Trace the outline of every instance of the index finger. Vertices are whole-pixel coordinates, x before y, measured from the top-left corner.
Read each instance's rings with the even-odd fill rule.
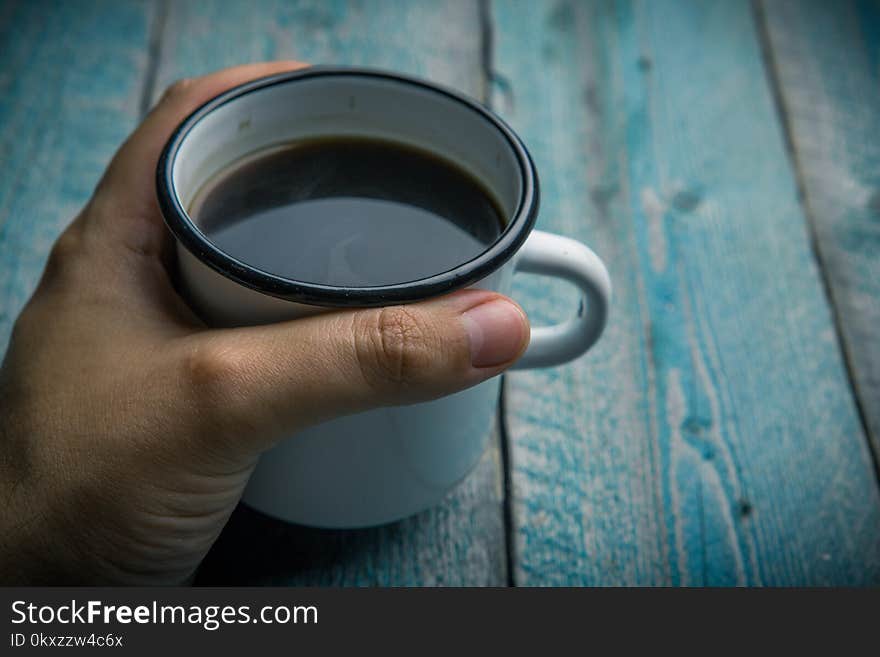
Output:
[[[155,171],[161,151],[173,131],[181,121],[204,102],[235,86],[257,78],[302,68],[308,65],[295,61],[280,61],[249,64],[226,69],[202,77],[183,80],[171,86],[156,106],[120,148],[112,160],[94,195],[112,210],[95,218],[101,223],[102,232],[114,240],[124,242],[139,252],[158,255],[167,236],[157,203],[154,183]]]

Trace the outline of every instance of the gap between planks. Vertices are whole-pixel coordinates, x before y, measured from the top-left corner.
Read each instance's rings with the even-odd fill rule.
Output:
[[[150,29],[147,57],[147,62],[139,107],[141,120],[147,115],[152,105],[152,100],[155,96],[163,33],[168,12],[168,0],[154,0],[155,11]]]
[[[857,385],[853,355],[844,337],[841,307],[836,298],[826,262],[819,244],[816,215],[809,201],[806,190],[806,177],[795,147],[795,140],[771,39],[764,6],[767,0],[750,0],[760,45],[764,68],[776,111],[783,133],[786,151],[794,174],[798,193],[798,198],[808,229],[810,250],[819,271],[822,289],[830,309],[837,343],[843,358],[847,381],[871,459],[876,480],[880,484],[880,455],[874,449],[871,430],[864,405]]]
[[[512,448],[507,421],[507,378],[502,376],[497,412],[503,488],[502,497],[504,538],[507,584],[510,588],[517,586],[515,572],[516,557],[514,533],[515,529],[514,508],[512,501]],[[492,16],[491,0],[478,0],[479,8],[481,48],[481,71],[483,79],[482,101],[489,109],[493,109],[491,84],[495,78],[494,67],[494,30]]]

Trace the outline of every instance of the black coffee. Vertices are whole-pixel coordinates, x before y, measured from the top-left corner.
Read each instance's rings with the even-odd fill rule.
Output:
[[[245,158],[216,177],[199,192],[189,212],[203,232],[224,252],[263,271],[302,281],[340,286],[370,287],[411,281],[447,271],[477,256],[498,237],[503,227],[502,212],[481,184],[454,164],[418,149],[391,142],[360,138],[321,138],[287,145]]]

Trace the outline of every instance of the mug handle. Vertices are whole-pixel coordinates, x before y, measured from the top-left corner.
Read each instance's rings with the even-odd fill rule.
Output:
[[[524,369],[555,366],[569,361],[584,353],[598,340],[605,326],[611,297],[611,282],[606,268],[601,259],[589,248],[579,241],[534,229],[522,248],[514,271],[557,277],[575,284],[583,294],[577,314],[572,318],[555,325],[532,328],[530,344],[524,354],[512,369]]]

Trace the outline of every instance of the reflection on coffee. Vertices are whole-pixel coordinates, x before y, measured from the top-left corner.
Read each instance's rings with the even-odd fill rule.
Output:
[[[504,216],[493,198],[477,180],[451,162],[416,148],[378,139],[333,137],[296,142],[251,155],[218,174],[199,191],[189,209],[191,217],[212,242],[229,255],[256,268],[291,279],[337,286],[368,287],[413,281],[446,271],[476,257],[501,234]]]

